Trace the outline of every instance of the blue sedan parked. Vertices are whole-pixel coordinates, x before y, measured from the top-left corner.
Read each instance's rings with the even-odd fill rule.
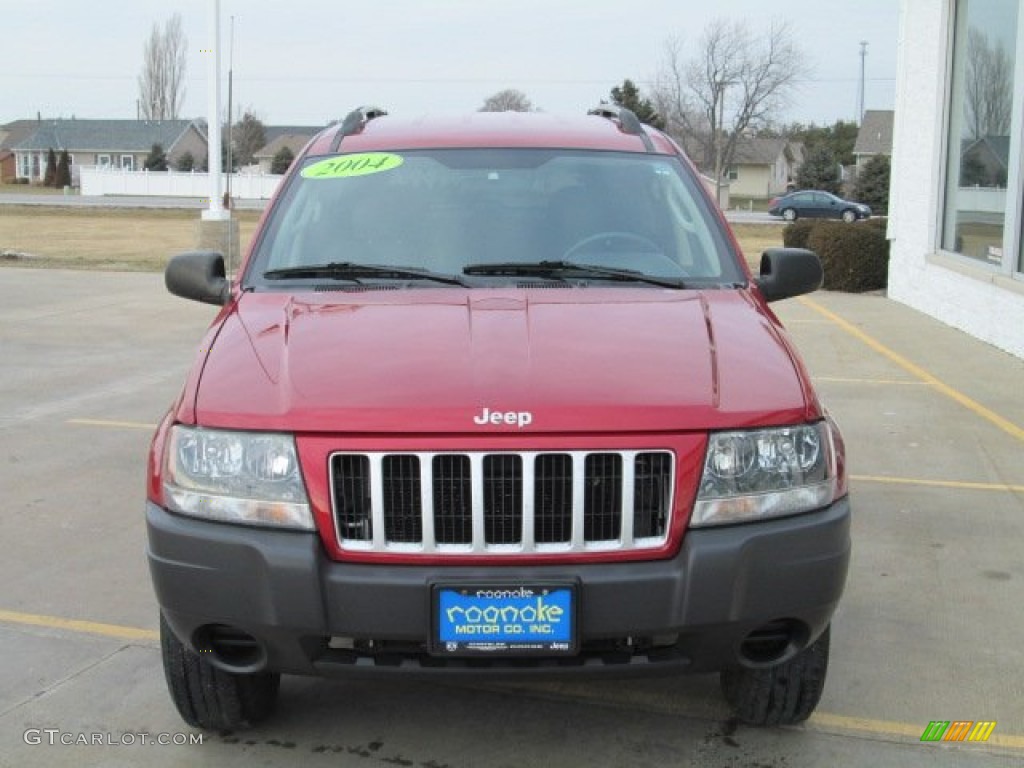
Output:
[[[852,222],[870,217],[872,212],[869,206],[841,198],[828,192],[815,190],[801,190],[770,200],[768,213],[774,216],[780,216],[788,221],[794,221],[799,218],[829,218]]]

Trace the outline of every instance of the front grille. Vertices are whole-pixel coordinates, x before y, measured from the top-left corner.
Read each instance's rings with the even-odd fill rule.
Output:
[[[340,548],[355,551],[462,554],[518,554],[651,549],[665,543],[670,522],[674,482],[673,455],[666,451],[467,453],[334,453],[329,460],[336,529]]]

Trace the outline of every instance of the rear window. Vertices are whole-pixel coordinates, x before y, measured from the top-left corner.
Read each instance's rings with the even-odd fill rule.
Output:
[[[562,260],[635,270],[651,275],[686,278],[687,283],[733,283],[744,279],[728,239],[692,173],[675,157],[629,153],[528,149],[441,149],[308,158],[276,203],[247,274],[247,284],[265,285],[259,277],[268,270],[338,262],[413,267],[458,275],[468,264]]]

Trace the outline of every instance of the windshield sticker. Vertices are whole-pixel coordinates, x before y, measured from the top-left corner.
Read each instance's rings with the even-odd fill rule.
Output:
[[[334,157],[317,162],[303,169],[301,175],[306,178],[344,178],[368,175],[391,170],[403,164],[404,160],[401,156],[395,154],[374,152],[354,154]]]

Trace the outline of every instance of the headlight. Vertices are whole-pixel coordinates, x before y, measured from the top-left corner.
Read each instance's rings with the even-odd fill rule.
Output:
[[[830,431],[824,421],[816,424],[758,430],[714,433],[710,435],[701,484],[691,522],[693,527],[746,522],[800,513],[824,507],[833,501],[835,490],[834,454]]]
[[[312,530],[314,526],[299,466],[293,437],[285,434],[244,432],[206,429],[177,425],[172,428],[168,444],[164,487],[166,504],[171,510],[187,515],[219,521]]]

